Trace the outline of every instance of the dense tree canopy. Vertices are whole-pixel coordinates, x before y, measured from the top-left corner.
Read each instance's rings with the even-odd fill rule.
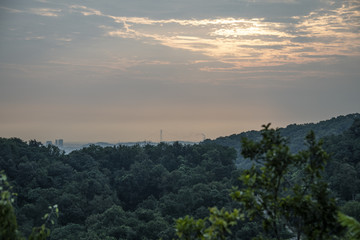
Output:
[[[183,145],[178,143],[170,144],[162,143],[158,145],[101,147],[93,145],[66,155],[55,146],[44,146],[34,140],[27,143],[15,138],[9,139],[0,138],[0,166],[5,172],[17,196],[13,205],[20,231],[27,235],[31,234],[33,226],[41,226],[43,222],[42,218],[50,206],[57,204],[60,210],[59,218],[51,228],[51,239],[65,239],[69,232],[79,239],[159,239],[157,238],[170,239],[175,236],[174,219],[187,214],[193,214],[198,217],[203,217],[207,212],[207,208],[216,205],[223,206],[232,205],[228,189],[231,189],[232,173],[236,171],[234,163],[236,152],[231,148],[213,144]]]
[[[325,137],[323,147],[331,157],[319,157],[320,161],[311,163],[312,156],[317,154],[318,143],[308,138],[308,152],[293,153],[293,148],[288,143],[290,133],[284,138],[272,132],[268,137],[277,147],[265,142],[261,142],[261,132],[246,132],[249,142],[243,142],[243,158],[261,161],[251,169],[248,164],[235,164],[235,159],[239,160],[236,150],[231,146],[225,146],[212,141],[191,145],[161,143],[157,145],[101,147],[94,145],[66,154],[55,146],[45,146],[34,140],[27,142],[17,138],[0,138],[0,170],[3,170],[12,189],[2,189],[2,203],[10,203],[1,206],[2,216],[14,223],[16,216],[16,225],[13,225],[20,237],[40,233],[44,222],[43,217],[49,213],[49,206],[58,205],[59,217],[52,219],[55,223],[44,226],[42,233],[51,230],[50,239],[171,239],[176,237],[174,219],[185,218],[184,227],[193,231],[189,236],[195,236],[205,228],[209,236],[213,233],[233,233],[227,238],[240,239],[250,239],[266,232],[262,227],[264,216],[257,214],[266,212],[275,218],[267,223],[270,227],[268,233],[276,236],[272,222],[277,221],[278,235],[281,237],[293,234],[299,230],[299,224],[304,226],[306,221],[305,214],[296,210],[295,204],[299,204],[298,208],[329,219],[333,215],[325,216],[316,211],[317,206],[307,203],[324,201],[323,207],[338,209],[355,220],[360,220],[360,161],[360,122],[352,117],[352,125],[348,123],[349,118],[345,118],[345,123],[336,118],[337,130],[329,130],[333,135]],[[251,206],[259,206],[257,210],[249,208],[244,212],[234,213],[233,209],[240,209],[241,202],[233,201],[230,196],[232,186],[236,186],[238,190],[243,192],[251,186],[254,192],[236,197]],[[274,198],[259,189],[266,187],[278,186],[278,195]],[[288,204],[283,204],[282,199],[289,195]],[[299,125],[291,127],[298,132],[302,132]],[[279,185],[274,184],[275,176],[279,176]],[[306,191],[301,191],[297,186],[306,186]],[[301,235],[306,234],[306,229],[301,226]],[[269,166],[269,171],[262,170],[261,166]],[[199,221],[209,216],[209,208],[212,215],[205,221]],[[310,181],[321,176],[322,181]],[[269,151],[268,159],[274,163],[264,161]],[[328,227],[317,226],[326,232]],[[344,223],[353,221],[344,217]],[[312,208],[306,210],[301,203]],[[242,174],[244,181],[237,181]],[[317,171],[324,166],[325,172]],[[247,165],[245,171],[239,167]],[[323,160],[329,163],[325,166]],[[181,222],[176,225],[181,228]],[[280,212],[282,217],[278,218]]]
[[[231,239],[232,230],[239,221],[255,221],[258,226],[261,221],[264,230],[257,233],[257,239],[333,239],[337,237],[344,237],[340,239],[357,239],[360,235],[360,224],[354,219],[339,212],[339,208],[331,194],[327,184],[322,178],[322,172],[329,157],[322,147],[322,142],[317,142],[313,131],[306,136],[307,149],[296,154],[292,154],[285,138],[281,136],[280,131],[269,128],[270,124],[265,126],[261,133],[262,138],[258,141],[253,141],[246,138],[242,138],[242,153],[245,158],[249,158],[254,162],[251,168],[244,171],[241,175],[243,186],[239,189],[233,189],[232,198],[240,204],[240,208],[235,208],[230,212],[223,209],[211,208],[209,217],[196,220],[188,216],[177,220],[177,234],[180,239]],[[356,210],[353,214],[357,216],[358,202],[352,201],[345,204],[342,209],[347,211]],[[346,134],[354,136],[360,126],[356,120],[353,125]],[[343,227],[347,227],[349,232],[345,237]],[[250,237],[242,235],[242,240]]]

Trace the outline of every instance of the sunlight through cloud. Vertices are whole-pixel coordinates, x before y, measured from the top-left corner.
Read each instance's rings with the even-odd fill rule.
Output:
[[[265,19],[253,18],[254,19],[240,18],[192,19],[171,19],[159,20],[137,17],[125,17],[105,15],[98,11],[79,6],[72,7],[88,11],[83,15],[99,15],[109,17],[122,26],[121,28],[105,27],[107,36],[135,39],[149,43],[162,45],[173,48],[196,52],[215,59],[220,62],[228,64],[228,68],[219,68],[205,67],[206,71],[232,71],[248,67],[277,66],[291,63],[304,64],[315,61],[319,61],[324,58],[328,61],[337,56],[349,55],[360,56],[359,29],[359,3],[351,1],[332,10],[321,10],[312,12],[306,16],[296,16],[292,18],[296,22],[270,22]],[[313,49],[310,53],[307,49]]]

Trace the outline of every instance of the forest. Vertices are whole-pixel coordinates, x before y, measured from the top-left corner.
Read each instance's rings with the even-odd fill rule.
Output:
[[[49,240],[71,239],[111,240],[118,239],[188,239],[179,233],[179,224],[183,219],[208,219],[209,214],[216,215],[216,208],[221,212],[243,208],[241,201],[234,201],[236,190],[245,189],[247,183],[243,176],[251,176],[257,165],[251,165],[251,158],[256,156],[250,152],[252,141],[259,142],[264,131],[253,131],[208,141],[192,145],[160,143],[158,145],[102,147],[94,145],[66,154],[54,145],[45,146],[35,140],[26,141],[16,138],[0,138],[0,169],[6,178],[7,186],[2,182],[2,191],[7,190],[13,194],[12,201],[20,236],[30,236],[35,226],[42,226],[45,221],[50,232]],[[317,139],[322,137],[322,148],[329,156],[323,171],[316,174],[324,183],[330,199],[334,199],[334,206],[346,215],[360,221],[360,114],[353,114],[335,118],[315,124],[290,125],[285,128],[276,130],[270,133],[284,136],[279,143],[289,146],[291,152],[296,153],[305,149],[304,140],[309,131],[313,130]],[[232,224],[225,238],[215,239],[252,239],[267,232],[260,218],[246,216],[241,218],[236,218],[236,223]],[[289,168],[288,174],[292,180],[301,179],[305,171],[295,168]],[[49,205],[52,214],[52,206],[56,206],[58,216],[49,216]],[[281,235],[284,239],[292,237],[289,231]],[[189,228],[195,224],[195,220],[190,222]],[[189,229],[180,230],[186,233]],[[51,218],[51,223],[46,221]]]

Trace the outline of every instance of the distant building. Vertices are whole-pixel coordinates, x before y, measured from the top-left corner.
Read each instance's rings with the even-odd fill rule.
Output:
[[[45,143],[46,146],[52,145],[52,141],[46,141],[46,145]]]
[[[63,147],[63,139],[56,139],[55,141],[55,145],[59,147]]]

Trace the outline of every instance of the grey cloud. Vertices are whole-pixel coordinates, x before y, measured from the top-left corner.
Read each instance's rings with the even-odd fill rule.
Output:
[[[324,5],[321,0],[307,0],[299,1],[295,4],[291,1],[278,1],[274,2],[264,1],[247,1],[229,0],[225,1],[211,0],[188,0],[178,1],[156,0],[142,0],[122,1],[119,5],[119,2],[114,0],[102,1],[101,2],[92,0],[90,1],[86,1],[86,5],[89,7],[100,10],[106,14],[127,16],[141,16],[159,19],[177,18],[181,19],[196,18],[229,17],[259,17],[276,18],[280,16],[307,15],[312,10]],[[83,5],[84,1],[67,1],[68,4],[78,4]]]
[[[284,48],[285,47],[287,46],[285,45],[270,45],[266,46],[262,45],[238,45],[238,47],[244,48],[248,48],[263,49],[274,49],[279,50]]]
[[[344,58],[347,56],[345,55],[340,55],[336,54],[330,55],[321,55],[321,54],[319,55],[305,54],[300,55],[303,57],[310,58],[323,58],[327,59],[332,58]]]
[[[286,21],[284,17],[290,17],[294,15],[306,15],[311,11],[324,5],[321,0],[307,0],[299,1],[294,4],[293,1],[277,1],[273,2],[265,1],[244,1],[230,0],[226,1],[210,0],[190,0],[176,1],[154,0],[145,0],[119,1],[113,0],[99,1],[90,0],[86,2],[86,6],[102,11],[106,14],[128,16],[141,16],[159,19],[180,18],[178,19],[197,18],[228,17],[259,17],[273,19],[279,18],[279,16],[283,16],[281,21]],[[64,8],[67,6],[76,4],[83,5],[85,1],[75,0],[58,2],[54,1],[49,1],[45,3],[33,1],[26,1],[6,1],[1,4],[2,6],[16,8],[23,10],[27,8],[50,6],[56,8],[60,7]]]
[[[292,38],[291,41],[297,43],[307,43],[312,42],[317,38],[311,37],[294,37],[296,38]]]
[[[302,37],[302,36],[291,38],[291,42],[298,43],[303,43],[307,44],[312,43],[320,43],[327,44],[333,42],[335,42],[338,38],[338,36],[331,36],[327,35],[329,36],[322,36],[324,37],[319,36],[309,37]],[[311,31],[310,33],[309,31],[308,35],[312,35]],[[346,32],[348,32],[347,30]]]
[[[316,50],[315,48],[311,47],[302,47],[303,48],[293,49],[292,52],[315,52]],[[301,47],[300,45],[298,46]]]

